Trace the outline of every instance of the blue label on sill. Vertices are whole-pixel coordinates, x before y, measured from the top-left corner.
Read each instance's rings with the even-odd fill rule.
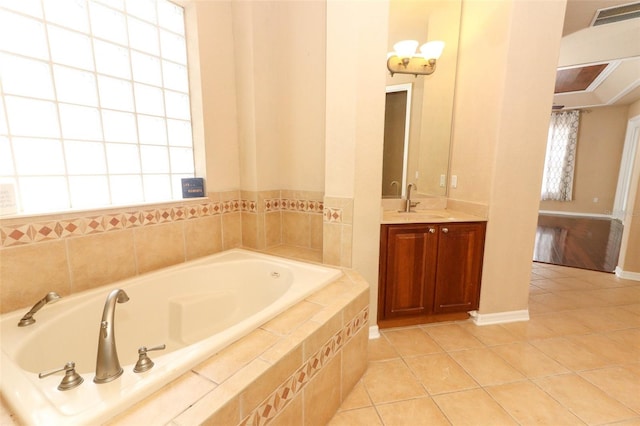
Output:
[[[204,182],[203,178],[181,178],[182,186],[182,194],[183,198],[190,198],[203,197],[205,196],[204,187]]]

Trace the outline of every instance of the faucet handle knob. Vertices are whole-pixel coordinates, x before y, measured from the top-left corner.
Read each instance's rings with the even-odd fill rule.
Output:
[[[154,366],[154,362],[148,357],[147,352],[151,351],[162,350],[166,348],[165,344],[160,345],[149,348],[143,346],[138,349],[139,358],[133,370],[136,373],[141,373],[149,370]]]
[[[61,368],[46,372],[39,373],[38,376],[41,379],[62,371],[65,371],[65,375],[57,388],[58,390],[63,391],[72,389],[80,385],[84,380],[75,370],[75,362],[71,361],[68,362]]]

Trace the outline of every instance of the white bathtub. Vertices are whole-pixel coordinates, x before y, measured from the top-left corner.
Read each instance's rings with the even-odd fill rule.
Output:
[[[101,423],[147,396],[226,346],[342,275],[341,270],[235,249],[67,297],[56,303],[45,306],[35,315],[36,323],[26,327],[18,327],[17,323],[28,308],[0,316],[1,343],[0,390],[22,423],[64,425]],[[128,302],[116,305],[115,328],[118,355],[125,372],[117,380],[104,384],[93,383],[99,327],[106,296],[115,288],[123,288],[131,298]],[[72,360],[85,381],[79,387],[66,391],[57,390],[63,372],[39,380],[38,373],[58,368]],[[166,343],[165,351],[148,352],[156,366],[147,372],[135,374],[132,370],[138,357],[137,349],[142,346],[151,347]]]

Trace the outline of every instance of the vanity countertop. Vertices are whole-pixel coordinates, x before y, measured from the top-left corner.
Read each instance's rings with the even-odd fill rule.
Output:
[[[418,223],[440,223],[463,222],[483,222],[488,219],[462,212],[445,209],[440,210],[416,210],[408,213],[395,210],[386,210],[382,212],[382,224],[395,224]]]

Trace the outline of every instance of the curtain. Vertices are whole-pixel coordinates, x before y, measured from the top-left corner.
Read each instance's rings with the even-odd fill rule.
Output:
[[[572,194],[576,156],[577,141],[579,121],[579,110],[552,113],[550,122],[541,194],[541,200],[547,200],[568,201],[572,200]]]

